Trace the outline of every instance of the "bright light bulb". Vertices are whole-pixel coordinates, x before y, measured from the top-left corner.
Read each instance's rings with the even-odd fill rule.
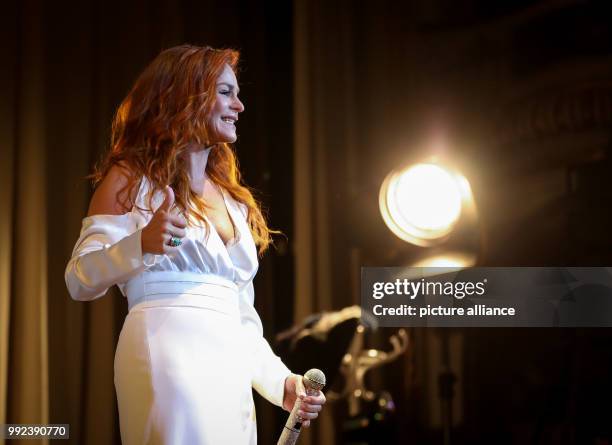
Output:
[[[445,230],[457,220],[461,212],[461,196],[457,182],[449,173],[438,166],[431,164],[420,164],[408,169],[397,178],[397,184],[393,191],[394,195],[392,198],[395,202],[394,207],[397,211],[399,217],[418,229],[430,231]]]
[[[430,246],[443,240],[453,229],[455,224],[460,218],[463,204],[472,199],[470,187],[468,181],[462,176],[433,163],[425,163],[415,165],[404,170],[392,172],[383,183],[380,194],[380,206],[382,215],[389,228],[399,237],[409,242],[422,246]]]

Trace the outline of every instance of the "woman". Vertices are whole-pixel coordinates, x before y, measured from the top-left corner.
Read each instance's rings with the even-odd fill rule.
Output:
[[[97,187],[64,277],[71,296],[77,300],[92,300],[105,294],[108,288],[116,283],[128,300],[129,311],[121,332],[115,357],[115,384],[117,392],[122,442],[126,444],[244,444],[256,442],[256,428],[251,386],[273,403],[290,410],[298,396],[303,400],[300,414],[306,427],[317,415],[325,401],[324,395],[306,396],[300,375],[292,374],[271,349],[263,336],[261,321],[254,308],[253,279],[258,267],[257,246],[261,255],[270,243],[270,231],[252,194],[241,183],[236,161],[228,144],[236,141],[236,122],[244,107],[238,97],[239,90],[235,74],[239,54],[234,51],[184,45],[165,50],[145,69],[117,111],[112,127],[112,148],[93,175]]]

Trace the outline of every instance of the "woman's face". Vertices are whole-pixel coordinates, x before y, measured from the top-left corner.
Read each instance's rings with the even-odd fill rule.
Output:
[[[230,66],[226,64],[216,83],[216,102],[212,109],[208,119],[208,127],[211,132],[212,143],[218,143],[222,142],[231,143],[235,142],[237,138],[236,129],[236,123],[238,120],[238,115],[244,110],[244,106],[238,97],[239,90],[235,74]]]

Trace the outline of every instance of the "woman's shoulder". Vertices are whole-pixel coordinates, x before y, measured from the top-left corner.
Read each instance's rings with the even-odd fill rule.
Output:
[[[120,163],[112,166],[95,190],[89,205],[88,216],[97,215],[120,215],[130,211],[139,191],[139,187],[129,186],[134,184],[135,180],[139,184],[138,178],[126,163]]]

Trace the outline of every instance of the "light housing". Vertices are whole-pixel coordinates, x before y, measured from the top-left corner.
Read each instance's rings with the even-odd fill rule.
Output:
[[[473,197],[469,181],[458,172],[435,161],[428,161],[392,171],[384,180],[379,193],[379,206],[384,221],[391,231],[402,240],[423,247],[429,247],[440,244],[446,240],[459,222],[464,212],[473,210]]]

